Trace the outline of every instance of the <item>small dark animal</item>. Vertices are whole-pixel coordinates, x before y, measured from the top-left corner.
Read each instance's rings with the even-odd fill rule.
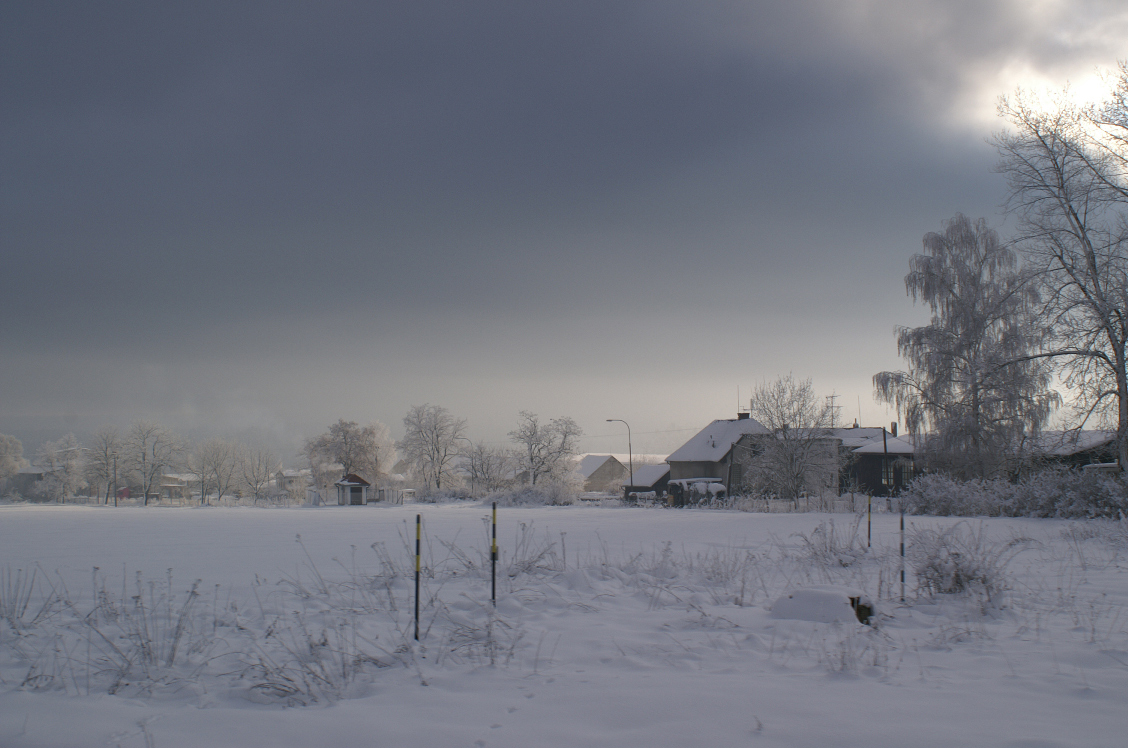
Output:
[[[874,613],[874,609],[871,603],[862,601],[861,597],[850,597],[849,601],[859,621],[864,624],[869,625]]]

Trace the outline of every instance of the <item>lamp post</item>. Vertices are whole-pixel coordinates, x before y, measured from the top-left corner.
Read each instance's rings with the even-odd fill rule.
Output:
[[[475,472],[473,450],[473,442],[465,437],[455,437],[456,440],[466,441],[470,446],[471,451],[469,455],[471,463],[470,471],[471,475],[471,496],[473,497],[475,490]]]
[[[627,427],[628,433],[628,451],[630,475],[629,479],[628,492],[630,486],[633,486],[633,449],[631,443],[631,436],[629,424],[625,420],[619,419],[605,419],[609,422],[622,422]],[[626,500],[625,495],[623,500]]]

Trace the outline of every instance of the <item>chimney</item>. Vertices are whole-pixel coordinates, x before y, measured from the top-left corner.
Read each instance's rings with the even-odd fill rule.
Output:
[[[898,433],[898,425],[896,421],[891,422],[890,433],[893,437],[897,437]]]

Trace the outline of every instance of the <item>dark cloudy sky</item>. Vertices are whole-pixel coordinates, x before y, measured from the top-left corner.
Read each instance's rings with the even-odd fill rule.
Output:
[[[731,416],[752,385],[790,371],[840,395],[845,417],[878,425],[893,416],[872,400],[871,374],[898,366],[892,328],[924,320],[904,294],[903,277],[922,237],[958,211],[987,218],[1005,232],[1003,179],[992,172],[995,97],[1018,86],[1093,89],[1094,73],[1128,55],[1128,7],[1119,0],[870,0],[746,2],[196,2],[7,2],[0,5],[0,430],[31,442],[147,417],[186,433],[253,437],[293,446],[339,418],[385,421],[397,436],[407,406],[429,401],[468,418],[472,437],[503,441],[521,409],[576,418],[589,434],[585,449],[626,451],[613,417],[630,421],[638,451],[669,451],[709,419]]]

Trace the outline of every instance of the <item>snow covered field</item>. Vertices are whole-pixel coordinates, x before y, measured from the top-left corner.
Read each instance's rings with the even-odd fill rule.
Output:
[[[920,594],[910,565],[907,603],[900,604],[897,516],[874,515],[873,548],[865,552],[865,524],[852,515],[777,514],[584,506],[500,509],[498,605],[489,606],[487,507],[474,504],[299,509],[0,506],[0,653],[0,746],[40,746],[588,746],[1123,746],[1128,725],[1128,532],[1119,524],[1005,519],[908,518],[916,554],[959,547],[960,557],[934,555],[935,585],[954,584],[968,560],[980,561],[981,578],[960,594]],[[821,585],[859,589],[877,602],[876,625],[773,618],[769,607],[787,591]],[[424,515],[422,637],[412,641],[414,517]]]

